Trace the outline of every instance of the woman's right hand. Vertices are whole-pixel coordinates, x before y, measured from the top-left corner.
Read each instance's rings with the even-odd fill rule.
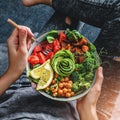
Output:
[[[16,28],[8,39],[7,44],[8,42],[8,51],[9,63],[8,72],[12,74],[11,75],[16,73],[16,78],[14,79],[17,79],[22,73],[26,66],[28,57],[28,50],[30,46],[31,42],[31,38],[33,37],[33,34],[29,28],[24,26],[19,26],[19,30],[17,29]]]

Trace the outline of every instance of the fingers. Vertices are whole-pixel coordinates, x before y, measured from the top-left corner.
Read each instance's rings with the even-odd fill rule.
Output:
[[[19,31],[19,48],[23,48],[26,49],[27,37],[27,30],[24,28],[20,28]]]
[[[31,30],[30,28],[26,27],[27,31],[27,34],[29,38],[32,38],[34,35]]]
[[[18,45],[18,30],[16,29],[15,28],[11,35],[8,39],[7,41],[8,47],[8,48],[10,51],[8,52],[12,51],[10,52],[15,52],[15,50]]]
[[[101,67],[100,66],[96,72],[96,79],[95,86],[99,87],[100,88],[101,88],[103,81],[103,68]]]
[[[19,30],[15,29],[14,30],[10,36],[7,41],[9,45],[13,45],[11,44],[14,43],[14,39],[15,41],[18,37],[18,31]]]
[[[27,48],[29,47],[31,43],[31,39],[33,36],[33,34],[29,28],[24,26],[20,26],[19,31],[19,45],[20,43],[19,47],[21,48],[21,47],[25,49],[29,49]]]

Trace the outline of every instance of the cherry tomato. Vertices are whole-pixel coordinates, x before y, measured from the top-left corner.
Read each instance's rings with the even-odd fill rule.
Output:
[[[37,53],[41,51],[42,49],[43,48],[39,45],[36,45],[33,51],[33,53]]]
[[[39,62],[39,57],[35,55],[32,55],[28,57],[28,62],[32,65],[38,64]]]

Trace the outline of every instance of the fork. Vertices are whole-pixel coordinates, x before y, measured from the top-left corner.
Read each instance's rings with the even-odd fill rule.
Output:
[[[42,52],[46,55],[48,55],[49,51],[50,52],[52,51],[49,49]]]

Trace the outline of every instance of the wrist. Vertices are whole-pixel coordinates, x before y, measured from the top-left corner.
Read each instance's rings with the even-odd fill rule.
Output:
[[[81,106],[82,108],[81,109],[77,108],[78,109],[79,117],[80,115],[80,120],[98,120],[98,118],[96,110],[96,106],[89,106],[85,107],[85,108]]]
[[[9,86],[14,82],[15,82],[18,77],[15,73],[14,75],[13,72],[12,72],[8,69],[0,78],[0,96],[3,94],[6,89],[8,89]]]
[[[13,69],[8,68],[8,69],[5,74],[5,75],[10,78],[8,79],[14,82],[17,78],[18,79],[20,75],[21,74],[17,72],[19,71],[16,71]]]

